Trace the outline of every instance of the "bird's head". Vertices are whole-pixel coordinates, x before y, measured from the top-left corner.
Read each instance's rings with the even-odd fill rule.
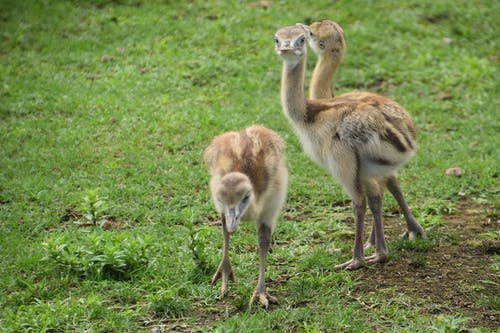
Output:
[[[343,29],[337,23],[330,20],[325,20],[321,21],[315,22],[308,26],[299,23],[296,25],[302,27],[307,34],[307,39],[310,46],[315,53],[320,57],[331,57],[336,61],[341,61],[345,53],[346,45]]]
[[[307,37],[306,32],[302,27],[298,26],[290,26],[279,29],[275,34],[275,49],[277,54],[281,57],[285,64],[295,66],[300,60],[306,56],[307,52],[307,45],[306,41]]]
[[[232,172],[222,177],[216,192],[216,200],[220,210],[224,216],[224,221],[227,231],[230,233],[234,232],[240,223],[242,218],[245,214],[252,203],[254,198],[253,188],[249,178],[244,174],[237,172]]]

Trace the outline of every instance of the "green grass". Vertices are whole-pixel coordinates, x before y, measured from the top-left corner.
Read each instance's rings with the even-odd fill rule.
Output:
[[[356,283],[349,273],[333,273],[333,266],[346,258],[352,245],[352,229],[342,223],[350,214],[348,198],[332,179],[303,155],[297,139],[282,113],[279,98],[281,62],[273,51],[273,34],[279,27],[328,17],[341,23],[346,33],[348,52],[337,77],[338,91],[373,90],[393,97],[411,112],[419,129],[419,153],[401,174],[401,183],[417,216],[426,227],[443,225],[442,214],[454,213],[456,200],[467,197],[498,208],[498,143],[500,139],[499,1],[313,1],[273,1],[268,9],[245,2],[106,0],[84,1],[23,1],[5,0],[0,3],[0,288],[0,327],[2,331],[91,332],[147,332],[150,327],[184,325],[203,331],[240,332],[298,331],[302,332],[345,331],[457,332],[468,325],[459,315],[450,318],[429,316],[401,300],[380,296],[372,309],[350,294]],[[243,226],[232,240],[232,261],[238,281],[226,299],[220,301],[217,288],[208,283],[220,259],[222,242],[207,186],[208,176],[200,155],[213,136],[258,122],[278,132],[286,140],[291,181],[286,209],[274,237],[276,244],[267,264],[271,293],[276,293],[282,303],[270,312],[246,308],[257,277],[256,235],[253,226]],[[459,166],[466,172],[461,178],[444,176],[445,168]],[[395,211],[396,204],[388,195],[384,208]],[[113,221],[119,228],[103,231],[105,221]],[[316,59],[309,57],[308,76]],[[342,253],[329,254],[333,248],[342,248]],[[380,82],[385,82],[383,90],[377,91]]]

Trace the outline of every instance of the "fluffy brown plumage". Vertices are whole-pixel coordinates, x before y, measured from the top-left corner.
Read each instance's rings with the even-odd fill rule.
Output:
[[[363,222],[367,203],[374,216],[374,238],[377,254],[365,259],[368,264],[387,261],[387,251],[383,229],[381,206],[383,189],[388,179],[394,179],[399,169],[412,158],[416,150],[416,129],[408,113],[397,103],[385,97],[369,93],[351,93],[332,98],[306,100],[303,89],[307,51],[306,40],[308,34],[312,34],[311,30],[296,26],[279,29],[275,34],[276,51],[283,61],[281,96],[283,111],[294,127],[298,134],[305,153],[329,171],[341,184],[352,199],[356,223],[355,245],[353,259],[336,267],[340,268],[355,269],[365,264],[363,241]]]
[[[269,304],[278,302],[275,298],[267,294],[264,276],[265,272],[265,263],[271,240],[271,236],[276,226],[280,210],[285,201],[288,182],[288,172],[286,167],[285,144],[281,137],[274,132],[261,126],[254,125],[239,132],[228,132],[214,138],[205,151],[204,158],[211,176],[209,184],[213,202],[217,211],[221,214],[224,240],[224,252],[222,261],[212,279],[213,284],[220,278],[222,279],[221,294],[226,294],[228,290],[228,278],[235,279],[229,259],[229,239],[230,233],[234,232],[242,220],[256,220],[259,239],[259,248],[260,256],[258,284],[252,297],[250,303],[256,298],[267,308]]]
[[[311,48],[317,56],[317,61],[310,84],[310,99],[330,98],[334,97],[334,80],[336,72],[342,61],[347,47],[345,40],[344,31],[338,23],[328,20],[321,21],[312,23],[309,27],[303,25],[299,25],[306,30],[309,44]],[[404,215],[407,225],[407,231],[402,235],[412,240],[419,236],[426,238],[425,231],[416,220],[405,200],[398,181],[397,177],[393,176],[382,180],[380,186],[383,188],[387,187],[398,203]],[[341,96],[350,96],[354,99],[358,99],[361,104],[367,97],[367,93],[349,93]],[[391,99],[382,99],[377,107],[381,109],[389,109],[393,107]],[[369,240],[366,244],[365,249],[375,244],[375,233],[373,227]],[[386,102],[390,104],[385,105]]]

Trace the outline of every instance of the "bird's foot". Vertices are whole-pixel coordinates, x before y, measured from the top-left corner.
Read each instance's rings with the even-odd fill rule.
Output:
[[[232,267],[230,263],[226,263],[222,262],[219,266],[216,272],[213,276],[211,280],[211,284],[213,285],[220,279],[222,280],[221,287],[221,296],[225,296],[228,291],[228,280],[231,279],[234,283],[235,279],[234,274]]]
[[[335,266],[335,270],[353,270],[358,269],[364,266],[366,264],[365,263],[364,259],[352,259],[342,264]]]
[[[251,308],[256,299],[258,298],[259,302],[263,305],[266,310],[269,308],[269,304],[278,304],[278,300],[275,297],[271,296],[265,292],[260,292],[256,290],[255,290],[250,300],[249,304],[249,308]]]
[[[366,261],[368,265],[370,265],[378,263],[382,263],[387,262],[388,258],[388,255],[385,253],[377,253],[373,255],[366,258]]]
[[[401,236],[401,238],[406,238],[410,240],[411,241],[416,240],[419,236],[423,239],[426,239],[427,237],[425,231],[421,226],[419,229],[415,230],[408,230],[404,232]]]

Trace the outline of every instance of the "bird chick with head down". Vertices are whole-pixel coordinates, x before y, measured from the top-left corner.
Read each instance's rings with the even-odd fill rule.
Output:
[[[217,211],[221,214],[224,248],[222,261],[212,279],[212,284],[216,283],[218,279],[222,279],[221,290],[222,295],[227,294],[229,278],[234,281],[234,274],[229,257],[229,244],[230,234],[236,231],[241,221],[246,220],[255,220],[259,241],[259,274],[257,286],[250,301],[250,306],[257,298],[266,309],[272,303],[277,303],[276,299],[268,294],[266,289],[265,278],[266,257],[270,247],[272,234],[276,226],[280,211],[285,201],[288,183],[288,173],[286,165],[285,144],[281,137],[274,132],[261,126],[254,125],[239,132],[228,132],[214,138],[205,151],[204,158],[211,176],[209,185],[213,202]]]

